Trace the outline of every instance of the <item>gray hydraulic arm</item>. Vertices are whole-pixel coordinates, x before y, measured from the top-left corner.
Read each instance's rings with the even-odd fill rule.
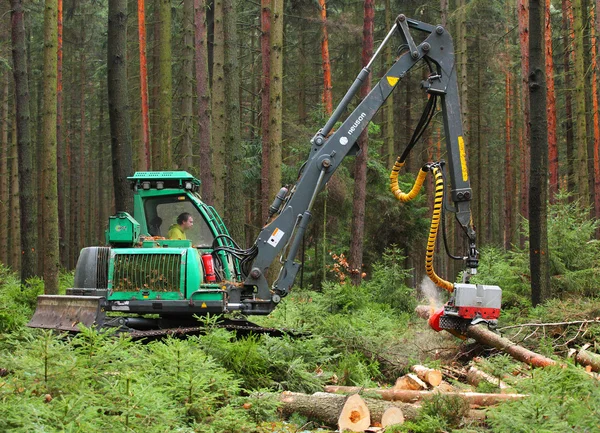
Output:
[[[438,96],[441,102],[448,157],[448,168],[451,179],[451,198],[455,205],[456,218],[467,234],[469,241],[469,253],[466,266],[472,269],[477,268],[477,252],[475,246],[475,233],[471,225],[470,201],[472,196],[466,164],[466,152],[462,135],[458,89],[454,59],[454,48],[451,36],[443,27],[430,25],[398,15],[393,27],[377,50],[370,62],[360,73],[324,127],[313,137],[309,156],[295,185],[288,191],[282,190],[274,202],[271,210],[275,216],[261,231],[256,241],[258,251],[244,285],[253,288],[259,299],[277,301],[289,292],[301,264],[294,261],[311,217],[311,209],[316,197],[346,156],[356,154],[359,150],[357,142],[359,136],[399,82],[413,66],[423,60],[429,63],[435,71],[423,84],[426,92]],[[334,127],[370,73],[372,65],[382,49],[396,35],[400,36],[402,53],[387,72],[336,131],[331,133]],[[282,268],[270,291],[265,275],[270,265],[280,255]],[[418,46],[411,36],[410,28],[426,33],[426,37]]]

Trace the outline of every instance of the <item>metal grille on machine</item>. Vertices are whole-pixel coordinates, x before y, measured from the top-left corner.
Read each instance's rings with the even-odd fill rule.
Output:
[[[99,247],[97,250],[97,255],[96,278],[96,287],[99,289],[106,289],[108,286],[108,269],[110,254],[110,247]]]
[[[115,254],[114,259],[113,286],[113,291],[129,291],[150,290],[158,292],[174,292],[180,290],[181,254]]]

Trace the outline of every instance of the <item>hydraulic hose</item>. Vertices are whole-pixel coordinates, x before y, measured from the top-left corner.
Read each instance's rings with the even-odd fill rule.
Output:
[[[426,252],[425,266],[427,274],[434,284],[452,293],[454,289],[454,284],[438,276],[433,267],[433,260],[437,235],[439,226],[444,193],[444,182],[442,172],[438,166],[433,166],[432,170],[435,182],[435,191],[433,212]]]
[[[413,200],[418,194],[423,184],[429,169],[427,165],[421,168],[416,178],[415,183],[410,192],[406,193],[401,191],[398,181],[399,171],[405,165],[405,161],[401,161],[401,157],[398,157],[390,174],[390,188],[395,197],[402,202],[407,202]]]

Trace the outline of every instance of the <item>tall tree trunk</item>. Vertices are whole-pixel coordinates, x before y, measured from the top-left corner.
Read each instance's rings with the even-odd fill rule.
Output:
[[[600,29],[600,0],[596,0],[593,10],[591,30],[592,32],[592,68],[593,72],[592,83],[593,113],[594,139],[594,185],[595,199],[594,204],[595,218],[600,219],[600,125],[599,106],[598,81],[600,74],[600,63],[598,60],[598,37]]]
[[[582,0],[573,0],[574,46],[574,53],[575,61],[574,65],[575,101],[575,120],[576,124],[575,131],[575,151],[576,155],[575,174],[578,196],[583,206],[587,206],[589,202],[590,193],[589,189],[588,155],[586,129],[585,73],[583,35],[584,31],[584,20],[582,8]]]
[[[195,172],[194,168],[193,159],[194,152],[193,147],[194,138],[193,115],[194,61],[194,0],[184,0],[183,5],[183,33],[184,31],[183,46],[182,67],[183,81],[181,114],[182,120],[182,128],[181,160],[177,161],[179,168],[189,172]]]
[[[159,73],[158,82],[158,114],[155,140],[158,140],[158,147],[160,154],[152,156],[157,158],[157,164],[153,164],[153,169],[169,170],[173,169],[172,152],[172,73],[171,27],[172,21],[171,0],[159,0],[158,17],[159,24],[158,47],[158,53],[159,57],[158,62]]]
[[[58,201],[59,223],[59,253],[61,266],[68,269],[68,251],[66,219],[67,215],[66,207],[66,174],[64,169],[65,165],[65,146],[63,122],[63,20],[63,0],[57,0],[57,19],[58,23],[57,32],[58,41],[57,56],[57,181]]]
[[[573,26],[573,20],[571,4],[571,0],[562,0],[562,19],[563,58],[563,62],[565,81],[564,87],[565,101],[565,132],[566,148],[567,170],[567,190],[574,195],[576,184],[574,153],[575,144],[574,143],[573,118],[572,97],[572,88],[573,90],[571,65],[573,58],[572,44],[574,39]]]
[[[512,226],[513,216],[514,198],[513,193],[514,177],[512,130],[512,118],[513,112],[511,104],[512,100],[512,80],[511,69],[508,64],[510,42],[508,36],[505,39],[505,50],[506,60],[504,63],[505,87],[505,152],[504,177],[505,181],[504,188],[504,220],[503,245],[506,250],[511,249],[513,234],[516,228]],[[512,7],[507,2],[507,17],[511,16]],[[507,35],[509,32],[509,25],[508,20],[505,29]]]
[[[148,75],[146,51],[146,38],[145,7],[145,0],[138,0],[138,29],[139,49],[140,83],[141,111],[142,145],[140,146],[139,161],[139,166],[140,170],[145,171],[151,168],[150,124],[149,115],[148,88]]]
[[[322,30],[321,52],[323,75],[323,92],[322,99],[325,112],[330,116],[333,110],[332,94],[331,71],[331,65],[329,55],[329,46],[327,24],[327,13],[326,0],[319,0],[320,14]]]
[[[528,26],[529,14],[529,10],[527,0],[518,0],[518,10],[519,32],[521,55],[522,86],[521,89],[522,93],[523,121],[523,130],[521,158],[521,213],[526,219],[528,216],[528,204],[529,200],[528,196],[529,192],[528,179],[529,144],[530,136],[530,108],[528,82],[527,78],[529,73],[529,55],[528,51],[529,41],[529,30]]]
[[[594,160],[593,162],[594,146],[593,109],[592,94],[588,89],[592,89],[592,74],[590,71],[592,63],[591,56],[592,47],[589,29],[590,29],[589,0],[581,0],[582,5],[583,31],[583,58],[585,74],[584,90],[585,102],[586,126],[586,152],[588,190],[589,192],[588,202],[591,206],[590,211],[590,217],[594,217],[595,213],[594,208],[595,199],[594,188]]]
[[[557,138],[557,126],[556,101],[554,81],[554,69],[552,40],[551,9],[551,0],[545,0],[545,24],[544,28],[545,48],[545,63],[547,90],[547,111],[548,133],[549,169],[550,174],[549,191],[549,196],[551,204],[555,202],[555,197],[558,192],[559,184],[559,162]]]
[[[281,188],[282,140],[283,98],[283,40],[284,18],[284,0],[272,0],[271,6],[270,59],[270,91],[269,118],[270,122],[269,129],[269,181],[268,195],[269,201],[273,200]]]
[[[132,197],[127,178],[132,172],[132,151],[130,122],[128,108],[128,98],[126,69],[127,13],[127,0],[109,0],[108,23],[108,96],[111,142],[114,192],[116,211],[132,211]]]
[[[0,152],[0,216],[7,222],[9,217],[8,212],[9,195],[8,172],[8,153],[10,148],[9,141],[9,98],[9,72],[5,71],[2,83],[2,110],[0,120],[0,143],[1,147]],[[0,226],[0,245],[8,245],[8,225],[4,224]],[[0,259],[4,265],[8,265],[8,248],[0,248]]]
[[[205,0],[195,0],[195,64],[197,103],[198,110],[199,150],[199,177],[202,183],[202,191],[205,202],[212,205],[214,201],[213,180],[211,172],[212,168],[211,143],[211,111],[210,84],[208,72],[207,29],[206,4]]]
[[[530,31],[529,46],[530,72],[528,76],[529,80],[531,127],[531,145],[529,212],[529,232],[530,244],[529,248],[531,272],[531,293],[532,305],[535,306],[549,299],[551,295],[548,265],[547,203],[548,191],[547,187],[548,175],[548,144],[546,104],[546,85],[544,73],[546,67],[544,57],[544,0],[529,0],[530,13],[529,18],[529,27]]]
[[[243,150],[240,145],[241,139],[241,133],[240,96],[239,92],[240,84],[240,72],[237,57],[238,53],[237,46],[238,42],[237,31],[237,16],[234,0],[223,0],[223,23],[225,39],[225,62],[224,66],[225,86],[226,129],[225,146],[228,163],[227,175],[225,179],[225,218],[227,222],[229,232],[234,239],[244,239],[244,228],[245,218],[243,190],[240,186],[244,183],[242,170],[238,169],[242,164]],[[283,10],[281,10],[281,19],[283,19]]]
[[[270,195],[269,192],[269,179],[270,175],[269,170],[270,167],[269,162],[270,157],[269,152],[270,128],[270,112],[269,108],[270,102],[270,89],[271,29],[271,0],[261,0],[261,47],[262,69],[261,98],[261,121],[262,143],[261,172],[261,215],[262,223],[267,222]]]
[[[76,108],[81,104],[78,96],[80,92],[70,92],[70,103],[67,117],[69,118],[68,142],[70,166],[68,171],[70,175],[69,200],[69,266],[71,269],[75,267],[80,245],[80,236],[82,232],[79,223],[80,218],[82,217],[80,213],[81,205],[80,201],[81,197],[80,191],[82,187],[82,178],[83,174],[81,170],[80,149],[81,141],[76,137],[80,133],[81,123],[76,120]],[[78,78],[76,73],[78,68],[72,67],[66,69],[70,71],[69,78],[69,88],[73,89],[78,88]],[[68,51],[67,54],[71,64],[74,64],[75,51],[72,53]]]
[[[79,161],[80,165],[79,170],[82,175],[80,178],[80,184],[78,189],[79,197],[79,215],[78,228],[79,232],[78,241],[78,247],[76,253],[77,258],[79,251],[85,244],[88,231],[89,221],[87,214],[88,204],[86,199],[88,182],[89,182],[88,160],[85,156],[86,132],[86,106],[85,101],[87,93],[86,88],[86,62],[85,47],[82,47],[79,54],[80,58],[79,73],[80,84],[79,101],[80,129],[79,130]],[[82,40],[85,41],[85,11],[83,11],[81,31]]]
[[[44,192],[42,196],[43,218],[42,222],[44,237],[44,270],[43,275],[46,294],[58,294],[59,250],[57,179],[57,139],[56,135],[57,113],[57,26],[57,0],[45,0],[44,13],[44,50],[43,71],[44,89],[43,112],[43,184]]]
[[[21,269],[21,284],[25,284],[28,279],[37,273],[36,229],[37,225],[35,186],[33,180],[33,159],[34,151],[30,131],[30,97],[27,71],[26,38],[23,17],[24,13],[22,0],[11,0],[11,20],[13,55],[13,69],[15,82],[16,104],[16,120],[18,155],[18,164],[20,200],[20,225],[21,244],[19,250],[22,254]]]
[[[10,231],[9,241],[10,249],[10,263],[13,270],[19,273],[20,269],[21,243],[20,238],[19,219],[20,215],[19,184],[18,157],[18,152],[16,112],[16,105],[14,108],[14,115],[12,125],[12,140],[10,162],[10,215],[9,219]]]
[[[225,179],[226,175],[225,168],[226,163],[225,152],[226,128],[225,83],[224,69],[225,57],[224,33],[223,0],[215,0],[213,9],[214,17],[213,67],[212,86],[212,116],[211,120],[212,140],[212,163],[211,172],[213,173],[214,201],[214,206],[221,211],[224,209]]]
[[[356,159],[354,174],[354,188],[350,253],[350,260],[351,276],[353,284],[360,285],[362,278],[362,264],[364,241],[364,228],[365,218],[368,146],[368,126],[361,134],[358,141],[360,152]],[[363,37],[362,56],[362,67],[365,67],[369,62],[373,54],[374,10],[374,0],[365,0],[364,5]],[[370,73],[360,90],[360,95],[363,99],[367,96],[371,89],[371,77]]]
[[[447,27],[448,11],[448,0],[440,0],[441,20],[441,25],[445,28]]]

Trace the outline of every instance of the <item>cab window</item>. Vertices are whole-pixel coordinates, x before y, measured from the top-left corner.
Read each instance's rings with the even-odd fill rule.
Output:
[[[177,222],[177,217],[182,213],[187,212],[192,216],[194,223],[192,227],[186,231],[186,238],[192,241],[193,246],[206,247],[211,247],[214,237],[207,223],[191,200],[186,195],[178,195],[176,196],[167,196],[163,197],[147,198],[144,203],[144,207],[149,234],[153,236],[161,236],[166,237],[170,227]]]

